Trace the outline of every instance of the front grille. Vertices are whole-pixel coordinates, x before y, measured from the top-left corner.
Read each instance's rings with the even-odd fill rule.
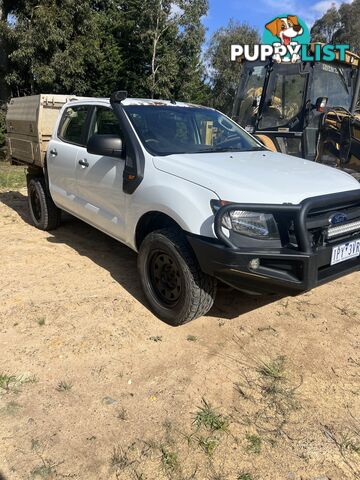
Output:
[[[348,223],[340,225],[333,227],[329,227],[327,233],[327,238],[330,239],[352,233],[360,233],[360,220],[357,221]]]
[[[358,201],[354,203],[332,206],[330,208],[314,209],[309,212],[306,222],[310,243],[313,249],[323,246],[329,245],[340,240],[352,237],[356,235],[360,235],[360,205]],[[332,226],[330,222],[331,217],[337,213],[341,213],[346,214],[347,222]]]

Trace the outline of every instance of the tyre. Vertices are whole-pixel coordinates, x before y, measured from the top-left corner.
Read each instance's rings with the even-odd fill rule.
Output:
[[[138,268],[144,293],[154,313],[168,324],[175,326],[184,324],[207,313],[213,305],[216,293],[216,279],[203,273],[184,235],[180,230],[173,228],[165,228],[151,233],[144,239],[140,247],[138,258]]]
[[[28,202],[30,214],[33,224],[38,228],[46,231],[55,229],[60,225],[61,217],[61,210],[55,205],[46,188],[44,179],[40,177],[28,178]]]

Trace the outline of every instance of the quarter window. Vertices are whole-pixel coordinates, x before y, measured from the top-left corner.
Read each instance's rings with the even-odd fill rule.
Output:
[[[83,146],[85,146],[84,138],[85,126],[88,112],[90,107],[86,105],[81,105],[77,106],[68,107],[65,111],[61,120],[58,136],[63,140],[67,142]]]

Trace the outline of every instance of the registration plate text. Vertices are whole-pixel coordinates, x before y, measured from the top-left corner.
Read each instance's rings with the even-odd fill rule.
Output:
[[[352,241],[342,244],[333,247],[332,251],[331,266],[347,260],[358,257],[360,254],[360,239]]]

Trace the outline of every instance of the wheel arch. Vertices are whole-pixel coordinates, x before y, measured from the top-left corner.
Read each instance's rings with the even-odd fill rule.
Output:
[[[168,227],[172,227],[176,228],[180,231],[183,231],[183,229],[176,220],[169,215],[163,212],[155,210],[153,210],[143,214],[138,221],[136,226],[135,233],[135,245],[137,250],[139,249],[142,242],[147,235],[152,232],[156,230]]]

